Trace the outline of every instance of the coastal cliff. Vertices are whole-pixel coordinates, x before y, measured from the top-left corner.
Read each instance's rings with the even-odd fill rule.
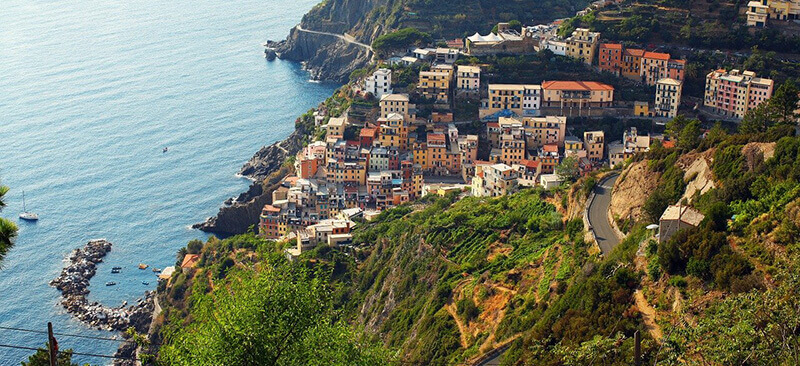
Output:
[[[279,42],[269,42],[267,46],[274,49],[282,59],[304,62],[305,67],[315,79],[345,82],[352,71],[368,64],[373,54],[368,45],[380,36],[407,27],[412,27],[430,34],[436,39],[460,38],[478,32],[485,34],[498,22],[516,20],[529,24],[535,24],[549,22],[556,18],[571,16],[578,10],[589,4],[587,0],[559,0],[544,2],[537,0],[524,0],[512,2],[489,2],[478,0],[443,0],[435,2],[424,2],[409,0],[327,0],[317,5],[304,16],[300,24],[292,29],[287,39]]]
[[[293,171],[293,167],[284,164],[287,158],[296,154],[301,148],[307,131],[302,127],[297,129],[286,139],[261,148],[241,169],[239,174],[254,181],[247,191],[234,198],[227,200],[216,216],[210,217],[204,222],[193,225],[192,227],[203,231],[225,236],[240,234],[248,231],[251,226],[258,224],[259,216],[264,205],[271,203],[272,192],[279,186],[281,179]]]

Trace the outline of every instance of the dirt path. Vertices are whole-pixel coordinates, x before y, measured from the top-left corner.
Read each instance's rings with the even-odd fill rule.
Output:
[[[646,327],[651,336],[658,342],[660,343],[663,336],[662,330],[655,320],[655,309],[650,306],[640,290],[636,290],[634,294],[635,302],[637,307],[641,313]]]
[[[449,314],[453,317],[459,330],[461,346],[465,349],[468,348],[468,331],[466,327],[462,322],[458,316],[456,312],[455,306],[452,302],[445,305],[445,308]]]

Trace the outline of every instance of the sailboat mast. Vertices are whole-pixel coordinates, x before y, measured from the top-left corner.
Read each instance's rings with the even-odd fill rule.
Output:
[[[23,189],[23,212],[27,212],[25,200],[25,193]]]

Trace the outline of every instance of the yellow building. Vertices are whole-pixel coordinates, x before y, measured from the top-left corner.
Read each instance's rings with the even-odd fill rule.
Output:
[[[395,113],[402,115],[407,123],[414,123],[416,119],[416,105],[409,103],[409,98],[407,94],[387,94],[381,98],[379,103],[381,114],[380,112],[380,117],[387,118],[390,114]]]
[[[588,131],[584,133],[584,149],[586,150],[588,159],[593,162],[597,162],[603,160],[605,147],[604,142],[604,131]]]
[[[634,116],[645,117],[650,117],[649,102],[635,101],[634,104]]]
[[[770,19],[783,20],[783,21],[800,19],[800,0],[766,0],[769,9],[768,18]]]
[[[531,149],[538,148],[544,145],[555,144],[558,146],[563,146],[566,133],[567,118],[562,116],[546,116],[544,117],[524,117],[522,121],[524,127],[526,139],[527,149]]]
[[[387,148],[395,147],[400,151],[406,151],[408,148],[408,138],[409,128],[402,115],[395,113],[390,113],[387,117],[378,119],[378,123],[380,127],[379,140],[380,146]]]
[[[541,107],[541,92],[542,88],[540,85],[526,84],[489,84],[488,91],[488,98],[482,101],[482,104],[479,110],[479,118],[483,119],[487,117],[492,116],[504,111],[508,111],[518,116],[525,116],[523,115],[535,116],[539,114],[538,112]]]
[[[331,137],[339,139],[339,138],[343,138],[345,130],[347,126],[346,118],[342,117],[337,118],[331,117],[327,125],[327,137],[331,138]]]
[[[451,89],[452,73],[445,70],[434,69],[429,71],[420,71],[419,78],[419,82],[417,88],[425,98],[434,99],[440,103],[449,103]]]
[[[584,28],[577,28],[570,37],[566,39],[567,48],[566,49],[566,56],[580,60],[584,63],[591,65],[593,61],[599,43],[600,33],[598,32],[592,32],[588,29]]]

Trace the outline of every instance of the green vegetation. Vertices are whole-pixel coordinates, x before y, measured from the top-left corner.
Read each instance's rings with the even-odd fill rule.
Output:
[[[165,341],[159,352],[157,363],[168,365],[209,365],[213,364],[250,365],[295,365],[299,364],[320,365],[369,365],[387,363],[393,358],[388,351],[366,338],[349,325],[340,320],[333,306],[332,288],[328,281],[334,276],[335,268],[326,266],[308,267],[288,263],[280,254],[274,243],[256,237],[251,233],[223,240],[211,239],[200,249],[201,260],[198,268],[177,273],[173,277],[170,291],[160,294],[164,297],[166,321],[161,332]]]
[[[401,50],[413,46],[420,46],[430,43],[432,38],[429,33],[422,32],[414,28],[404,28],[397,31],[381,35],[372,44],[373,50],[379,53],[383,53],[395,50]]]
[[[34,354],[28,357],[28,362],[22,361],[21,366],[50,366],[50,358],[48,350],[49,346],[50,345],[46,344],[43,348],[39,348]],[[72,362],[73,351],[70,349],[67,350],[59,351],[56,361],[56,366],[79,366],[78,364]]]
[[[11,221],[0,217],[0,264],[8,251],[13,245],[14,239],[17,235],[17,226]],[[4,196],[9,192],[9,187],[0,185],[0,212],[5,207]]]

